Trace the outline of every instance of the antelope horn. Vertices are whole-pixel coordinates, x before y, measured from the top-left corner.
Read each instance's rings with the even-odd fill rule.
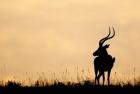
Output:
[[[104,42],[114,37],[115,35],[115,31],[114,27],[112,27],[113,31],[113,35],[109,37],[109,36],[104,39],[102,43],[102,46]],[[111,31],[109,27],[109,33]]]
[[[106,39],[107,38],[109,37],[111,32],[110,27],[109,28],[109,33],[106,37],[102,38],[99,42],[99,46],[102,46]]]

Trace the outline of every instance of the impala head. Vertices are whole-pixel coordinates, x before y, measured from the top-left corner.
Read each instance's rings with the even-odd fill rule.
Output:
[[[106,41],[114,37],[115,35],[115,31],[114,27],[112,27],[113,31],[113,35],[111,37],[110,35],[111,31],[109,26],[109,33],[106,37],[102,38],[99,42],[99,47],[93,54],[94,56],[98,56],[107,55],[108,54],[106,50],[108,48],[109,48],[110,45],[109,44],[103,45],[105,42]]]

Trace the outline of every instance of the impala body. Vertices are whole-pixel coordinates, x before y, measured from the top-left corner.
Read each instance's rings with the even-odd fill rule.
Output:
[[[95,85],[97,80],[98,82],[98,86],[99,84],[99,80],[102,75],[103,77],[103,86],[104,84],[105,79],[104,72],[108,72],[108,86],[110,83],[110,76],[111,70],[115,61],[115,58],[108,54],[107,49],[107,47],[108,49],[110,45],[109,44],[103,45],[105,42],[106,41],[114,37],[115,35],[115,31],[113,27],[112,26],[113,31],[113,35],[111,37],[110,35],[111,31],[109,26],[109,34],[104,38],[102,38],[99,42],[99,47],[93,54],[93,56],[95,56],[94,62],[95,76]]]

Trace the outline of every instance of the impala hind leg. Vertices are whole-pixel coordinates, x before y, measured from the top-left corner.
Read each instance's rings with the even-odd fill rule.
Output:
[[[103,86],[105,81],[105,75],[103,71]]]
[[[110,85],[110,76],[111,70],[109,70],[108,73],[108,85]]]

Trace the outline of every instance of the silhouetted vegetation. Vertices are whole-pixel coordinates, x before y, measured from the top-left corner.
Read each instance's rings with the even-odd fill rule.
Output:
[[[57,81],[59,82],[55,82],[52,84],[46,83],[44,82],[45,84],[40,83],[40,81],[37,81],[33,84],[35,85],[29,86],[23,86],[22,83],[13,81],[9,81],[3,85],[0,86],[0,94],[54,94],[65,93],[65,94],[69,93],[74,94],[72,93],[87,94],[104,94],[102,93],[107,94],[105,93],[114,94],[120,94],[118,93],[123,94],[123,93],[126,94],[130,93],[132,94],[136,94],[136,93],[140,94],[140,81],[139,81],[134,85],[129,82],[125,84],[121,83],[118,82],[116,85],[113,85],[113,84],[109,86],[106,85],[102,86],[101,85],[99,86],[94,84],[93,81],[90,81],[86,80],[88,81],[84,81],[81,83],[75,83],[69,82],[65,83],[61,82]]]

